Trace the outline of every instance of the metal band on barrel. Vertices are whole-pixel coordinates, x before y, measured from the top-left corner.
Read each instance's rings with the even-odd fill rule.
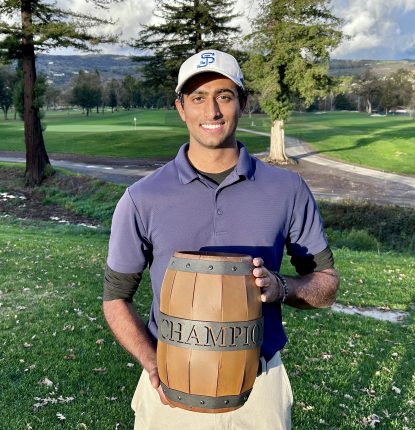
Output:
[[[189,348],[197,350],[222,351],[246,350],[259,348],[262,344],[263,338],[263,317],[248,321],[226,322],[199,321],[173,317],[160,312],[160,316],[158,326],[158,340],[171,345],[182,348]]]
[[[179,258],[172,256],[169,262],[168,268],[179,271],[203,273],[204,274],[212,274],[246,276],[252,274],[253,265],[247,262],[218,261],[193,259]]]
[[[175,402],[181,403],[189,407],[196,407],[206,409],[213,409],[218,410],[220,409],[237,407],[243,405],[248,400],[251,390],[249,390],[241,394],[237,395],[214,397],[192,394],[187,393],[169,388],[165,384],[161,383],[162,388],[167,398]]]

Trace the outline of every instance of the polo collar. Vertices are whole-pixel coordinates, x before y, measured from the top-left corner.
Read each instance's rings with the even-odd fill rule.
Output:
[[[187,184],[200,177],[190,164],[186,155],[189,147],[188,143],[181,146],[175,158],[174,162],[178,173],[179,179],[182,184]],[[250,180],[254,180],[254,167],[255,163],[253,158],[252,158],[243,144],[238,141],[237,144],[240,152],[238,162],[235,168],[236,175],[243,176]]]

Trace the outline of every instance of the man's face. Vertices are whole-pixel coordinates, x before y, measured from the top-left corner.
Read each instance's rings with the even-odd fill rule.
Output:
[[[227,148],[236,146],[235,132],[239,118],[241,114],[241,105],[238,97],[237,86],[233,81],[219,74],[213,73],[205,73],[195,76],[187,81],[183,89],[183,107],[178,99],[176,102],[176,106],[182,119],[186,124],[188,128],[190,137],[190,145],[200,145],[207,148]]]

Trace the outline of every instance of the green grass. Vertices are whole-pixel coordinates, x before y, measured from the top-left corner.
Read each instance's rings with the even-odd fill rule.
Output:
[[[46,128],[44,135],[47,151],[51,153],[72,153],[113,157],[146,158],[174,157],[180,145],[188,140],[187,129],[175,110],[133,110],[112,113],[98,114],[94,113],[89,117],[82,115],[79,111],[47,112],[43,121]],[[286,123],[285,131],[288,136],[295,136],[307,142],[322,155],[342,160],[346,162],[382,170],[404,174],[415,175],[415,122],[404,116],[372,117],[364,113],[346,112],[293,114]],[[19,121],[8,121],[0,120],[0,150],[13,151],[24,151],[23,136],[23,123]],[[268,150],[269,138],[239,131],[236,136],[246,144],[249,150],[254,153]],[[270,132],[270,120],[264,115],[254,115],[252,119],[245,115],[240,120],[240,127],[260,131]],[[138,125],[134,127],[134,117]]]
[[[370,116],[364,113],[348,112],[328,112],[322,113],[293,114],[286,123],[285,128],[286,135],[296,137],[306,142],[321,155],[341,160],[349,163],[386,171],[404,174],[415,175],[415,122],[408,117],[400,116]],[[269,131],[270,123],[269,119],[265,115],[254,116],[255,127],[251,126],[250,118],[244,118],[240,125],[261,131]]]
[[[43,122],[46,127],[44,134],[46,148],[49,153],[73,153],[77,154],[116,157],[141,158],[157,158],[164,157],[173,158],[182,144],[188,141],[188,134],[186,126],[181,120],[177,112],[173,110],[135,110],[111,113],[97,114],[87,117],[78,112],[47,112]],[[24,151],[23,126],[22,121],[0,121],[0,150],[9,151]],[[268,146],[268,138],[245,133],[238,133],[238,138],[243,141],[252,152],[264,151]],[[135,127],[133,118],[137,119]]]
[[[132,428],[133,414],[129,405],[141,368],[118,346],[104,321],[101,310],[102,280],[109,231],[106,227],[94,231],[80,227],[55,225],[49,222],[21,221],[0,217],[0,390],[2,397],[0,412],[0,428],[14,429],[53,430],[62,428],[103,430]],[[378,416],[380,421],[374,428],[403,430],[415,428],[415,360],[413,352],[415,345],[414,294],[415,260],[408,244],[415,212],[405,209],[335,203],[324,203],[321,208],[328,225],[337,268],[342,280],[338,301],[344,305],[379,306],[408,311],[410,316],[399,325],[356,316],[343,315],[329,310],[301,311],[284,306],[283,319],[290,341],[283,353],[283,359],[289,373],[294,392],[293,428],[301,430],[340,429],[349,430],[369,428],[370,417]],[[54,192],[39,189],[51,204],[71,205],[73,211],[86,212],[105,226],[109,226],[110,200],[113,208],[121,189],[94,180],[79,189],[69,187],[62,177],[49,186]],[[151,300],[149,279],[147,273],[134,300],[139,312],[147,319]],[[0,188],[12,190],[17,180],[12,178]],[[292,272],[289,261],[284,259],[283,273]],[[399,241],[392,237],[397,225],[400,225]],[[371,217],[361,217],[364,212],[371,212]],[[383,222],[383,228],[372,227]],[[57,414],[65,417],[64,423]]]

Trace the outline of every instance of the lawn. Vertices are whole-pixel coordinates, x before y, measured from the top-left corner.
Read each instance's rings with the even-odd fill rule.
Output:
[[[75,153],[91,155],[119,157],[146,158],[174,157],[180,145],[188,140],[187,129],[175,110],[134,110],[100,114],[93,113],[89,118],[78,111],[47,112],[43,122],[46,127],[44,136],[48,153]],[[415,175],[415,122],[408,117],[400,116],[370,116],[364,113],[346,112],[294,114],[287,121],[285,129],[287,135],[297,137],[305,141],[320,154],[354,164],[397,173]],[[21,121],[8,121],[0,120],[0,150],[13,151],[24,151],[23,138],[23,125]],[[249,150],[254,153],[265,151],[269,148],[269,138],[244,132],[238,132],[237,137],[246,144]],[[270,120],[264,115],[254,115],[253,119],[245,114],[240,121],[240,127],[270,133]]]
[[[141,368],[115,342],[104,321],[101,310],[102,280],[109,230],[110,215],[122,188],[90,179],[89,187],[83,179],[84,187],[69,186],[61,172],[61,177],[40,188],[36,196],[48,205],[62,206],[75,213],[81,213],[97,220],[103,227],[96,229],[50,222],[17,219],[3,214],[0,218],[0,390],[2,397],[0,428],[11,429],[53,430],[61,428],[103,430],[132,428],[133,415],[129,405]],[[342,283],[338,301],[345,305],[388,307],[409,312],[409,317],[399,324],[340,314],[329,310],[301,311],[284,306],[283,319],[290,341],[282,354],[294,391],[293,428],[301,430],[339,429],[350,430],[365,428],[411,430],[415,428],[415,328],[414,289],[415,267],[413,234],[415,222],[415,210],[337,203],[320,202]],[[151,298],[147,273],[134,300],[139,312],[147,319]],[[19,168],[0,184],[0,192],[14,193],[20,177]],[[289,261],[284,259],[283,273],[292,272]]]
[[[296,137],[306,142],[321,155],[341,160],[349,163],[386,171],[404,174],[415,175],[415,121],[405,116],[370,116],[365,113],[349,112],[318,112],[302,114],[295,113],[286,122],[285,131],[286,135]],[[263,115],[254,117],[254,127],[252,127],[252,119],[244,118],[240,125],[245,127],[262,131],[269,131],[270,123],[269,119]]]
[[[43,122],[46,127],[44,134],[46,148],[49,153],[76,153],[86,155],[139,158],[157,158],[164,157],[173,158],[180,146],[188,140],[188,133],[185,125],[181,120],[177,112],[173,110],[134,110],[101,114],[93,114],[87,117],[78,112],[48,112]],[[23,136],[23,123],[19,121],[0,121],[0,151],[24,151]],[[253,152],[264,151],[268,146],[268,137],[259,137],[249,133],[239,133],[238,138],[246,143],[247,147]]]

